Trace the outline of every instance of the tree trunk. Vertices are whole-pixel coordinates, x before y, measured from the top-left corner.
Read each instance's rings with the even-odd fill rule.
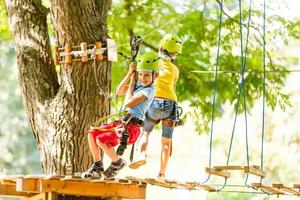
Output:
[[[92,160],[88,147],[86,136],[86,132],[91,124],[99,117],[109,113],[109,102],[104,96],[100,96],[96,83],[93,65],[93,60],[86,63],[75,61],[71,64],[60,64],[60,75],[58,75],[52,59],[50,47],[50,38],[48,34],[47,17],[49,10],[42,5],[40,0],[6,0],[6,7],[9,18],[10,26],[17,52],[20,86],[24,103],[34,134],[40,155],[43,174],[61,174],[81,172],[87,169]],[[105,42],[107,37],[107,28],[106,19],[108,10],[111,3],[110,0],[71,1],[59,0],[51,0],[50,12],[58,46],[63,47],[67,43],[78,46],[82,41],[92,45],[97,41]],[[97,81],[104,92],[110,93],[111,71],[111,63],[105,60],[96,64]]]

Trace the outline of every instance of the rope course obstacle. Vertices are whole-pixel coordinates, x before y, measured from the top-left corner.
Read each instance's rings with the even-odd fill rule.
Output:
[[[61,176],[55,175],[51,176],[39,175],[16,175],[14,176],[6,176],[0,177],[0,196],[4,196],[20,198],[30,200],[54,200],[59,195],[94,197],[103,197],[107,199],[146,199],[146,192],[148,185],[150,185],[172,189],[181,189],[193,191],[197,191],[218,192],[215,188],[223,185],[208,185],[190,181],[186,182],[170,180],[161,181],[151,178],[147,178],[127,177],[119,179],[101,179],[97,178],[93,179],[83,179],[78,176]],[[271,186],[267,186],[260,183],[253,183],[252,188],[261,190],[265,193],[242,190],[235,191],[231,190],[225,190],[220,192],[234,192],[256,194],[273,194],[278,196],[283,195],[291,195],[300,196],[300,184],[294,184],[292,188],[279,183],[274,184]],[[247,186],[239,185],[227,185],[227,187],[234,188],[244,188]]]
[[[262,183],[262,179],[266,177],[266,173],[263,169],[264,137],[265,88],[265,78],[267,72],[265,68],[265,2],[264,0],[263,23],[263,71],[250,73],[263,73],[263,116],[261,146],[261,162],[260,166],[250,165],[249,157],[247,127],[247,117],[245,92],[243,93],[245,124],[246,122],[246,132],[245,136],[246,142],[246,151],[247,165],[229,165],[229,161],[234,134],[239,102],[241,95],[244,90],[244,76],[246,72],[246,63],[251,11],[251,0],[249,6],[246,44],[243,50],[243,44],[241,10],[241,0],[239,1],[240,15],[241,66],[241,74],[242,80],[239,85],[238,100],[235,112],[235,118],[228,153],[226,165],[222,166],[212,166],[212,145],[213,141],[217,80],[219,73],[223,73],[218,70],[219,66],[220,47],[222,24],[223,0],[221,0],[220,5],[219,24],[218,43],[214,83],[214,89],[209,151],[209,160],[208,165],[205,169],[208,176],[205,180],[200,182],[194,181],[186,181],[188,182],[169,180],[161,181],[151,178],[126,177],[125,179],[81,179],[80,176],[46,176],[42,175],[12,176],[6,176],[0,177],[0,196],[13,196],[33,200],[41,199],[44,200],[51,200],[56,199],[57,194],[93,197],[104,197],[110,199],[145,199],[147,186],[150,185],[173,189],[198,190],[203,190],[209,192],[234,192],[276,195],[291,195],[300,196],[300,184],[295,184],[291,187],[285,185],[281,183],[275,183],[271,185],[266,185]],[[69,42],[63,47],[55,47],[54,54],[54,60],[55,64],[72,64],[73,61],[80,61],[84,63],[89,61],[100,62],[106,59],[109,61],[117,61],[117,44],[112,40],[107,38],[107,43],[95,42],[95,44],[88,44],[84,41],[78,46],[73,46]],[[231,185],[227,184],[227,179],[230,178],[233,171],[239,171],[246,174],[245,185]],[[212,175],[224,178],[224,184],[220,185],[212,184],[206,184]],[[247,183],[249,174],[253,175],[261,179],[259,183]],[[186,15],[187,13],[170,20],[166,25],[172,23]],[[139,38],[142,40],[159,29],[160,27]],[[226,187],[233,188],[245,188],[248,190],[226,190]],[[223,72],[226,73],[239,73],[237,72]],[[262,191],[261,192],[253,191],[253,189]],[[275,70],[270,72],[283,72]],[[190,12],[196,9],[197,5]],[[128,45],[127,43],[118,46]],[[283,71],[284,73],[291,71]]]

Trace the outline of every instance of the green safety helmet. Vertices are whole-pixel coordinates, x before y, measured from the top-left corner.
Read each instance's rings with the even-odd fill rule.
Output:
[[[158,62],[158,54],[153,52],[148,52],[150,53],[146,53],[140,56],[138,56],[137,61],[137,71],[144,71],[157,72],[159,71]]]
[[[160,50],[161,48],[167,51],[169,52],[167,53],[176,53],[181,54],[182,52],[182,42],[179,37],[173,34],[168,34],[163,37],[163,38],[160,42],[159,46]]]

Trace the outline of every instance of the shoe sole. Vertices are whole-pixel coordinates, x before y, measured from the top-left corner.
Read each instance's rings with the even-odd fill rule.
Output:
[[[141,160],[130,164],[129,167],[132,169],[136,169],[140,167],[141,166],[146,164],[146,161],[145,160]]]

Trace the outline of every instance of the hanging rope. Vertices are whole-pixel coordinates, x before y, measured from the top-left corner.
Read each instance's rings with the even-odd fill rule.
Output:
[[[261,170],[263,170],[264,156],[264,141],[265,119],[265,95],[266,91],[265,86],[266,70],[265,55],[265,29],[266,9],[265,0],[264,0],[263,9],[263,56],[263,77],[263,104],[262,109],[263,107],[262,116],[262,128],[261,145],[261,162],[260,166]],[[261,183],[262,181],[262,177],[260,181]]]
[[[246,152],[247,165],[248,169],[250,166],[249,156],[249,152],[248,133],[248,127],[247,116],[247,112],[246,95],[245,84],[243,84],[243,92],[244,108],[245,126],[245,134]],[[245,49],[244,56],[242,60],[243,68],[245,72],[247,56],[248,52],[248,46],[249,38],[250,28],[252,5],[252,0],[250,0],[249,5],[248,13],[247,32]],[[240,6],[240,31],[242,32],[242,15],[241,4]],[[249,175],[247,172],[245,180],[245,185],[249,185],[247,183]],[[242,54],[242,50],[241,48],[241,52]],[[243,77],[244,79],[244,75],[243,73]],[[240,4],[242,3],[238,3]]]
[[[240,26],[240,30],[241,60],[241,66],[242,70],[241,77],[241,82],[239,85],[238,96],[235,110],[235,114],[233,127],[231,135],[230,143],[227,157],[226,166],[230,165],[229,164],[230,157],[231,153],[233,140],[235,132],[236,123],[238,114],[238,110],[240,101],[241,93],[243,92],[244,111],[245,123],[245,128],[246,148],[246,153],[247,165],[249,168],[249,156],[248,137],[247,112],[246,108],[245,81],[244,77],[246,65],[247,51],[248,47],[249,33],[251,9],[251,0],[250,0],[249,9],[248,21],[247,30],[247,35],[246,39],[245,52],[243,52],[243,44],[242,23],[242,11],[241,0],[239,0],[239,14],[240,20],[239,18]],[[219,191],[223,190],[226,186],[227,181],[225,178],[225,182],[223,186],[223,187],[218,190]],[[248,177],[248,173],[246,177],[245,183],[247,183]]]
[[[218,74],[219,64],[220,53],[221,39],[222,20],[223,8],[223,0],[221,0],[220,6],[219,19],[219,25],[218,38],[216,62],[216,64],[214,76],[214,89],[213,98],[212,111],[211,122],[210,131],[210,135],[209,154],[209,167],[213,166],[212,165],[212,151],[214,126],[214,121],[215,115],[214,117],[215,110],[216,98],[217,88],[216,90]],[[211,175],[209,173],[208,177],[201,183],[206,183],[210,178]]]

